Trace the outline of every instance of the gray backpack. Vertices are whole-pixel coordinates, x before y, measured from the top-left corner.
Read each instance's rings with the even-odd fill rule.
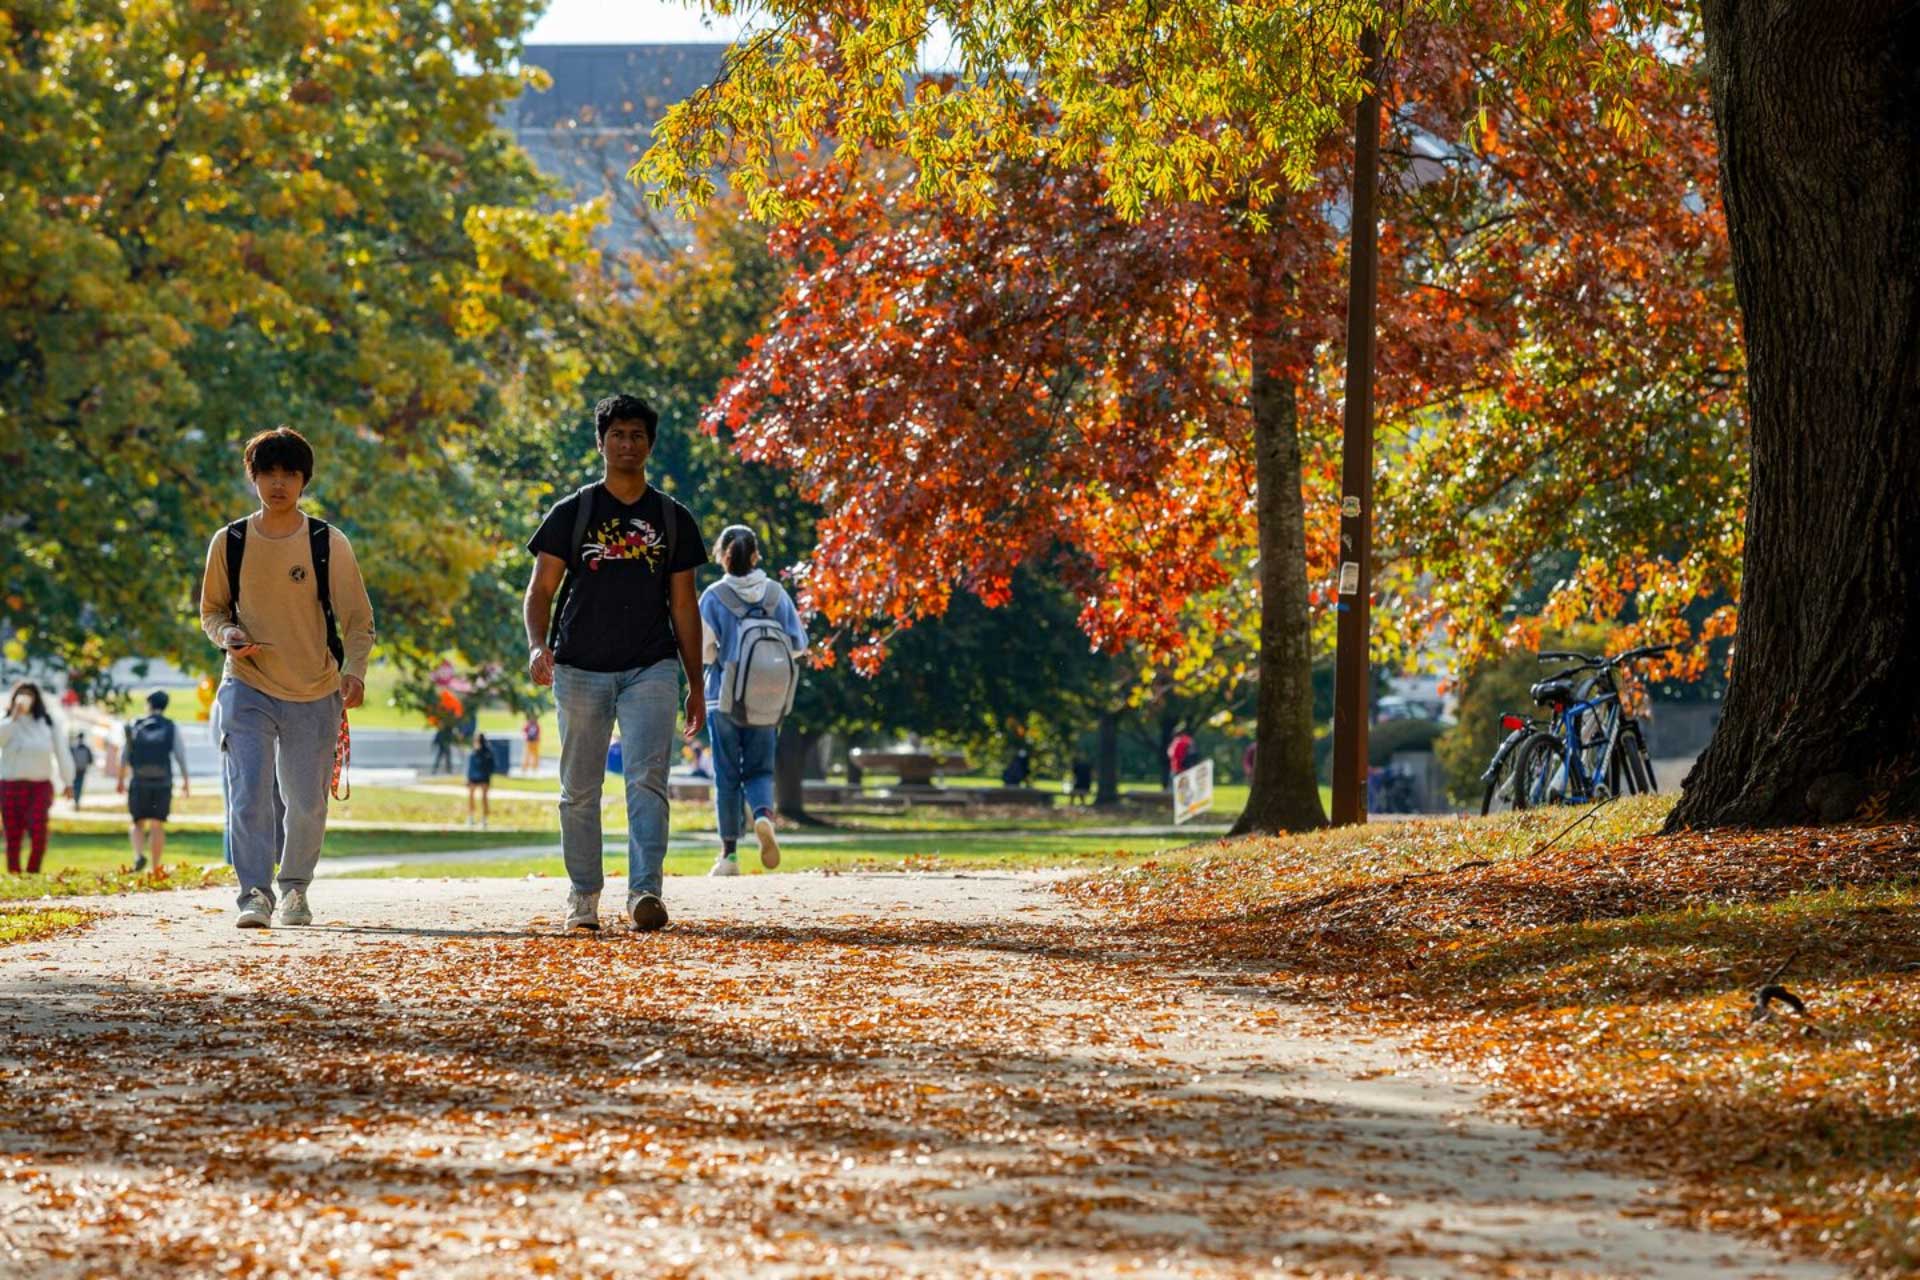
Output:
[[[723,662],[718,709],[740,726],[776,727],[793,706],[799,682],[799,671],[788,635],[772,611],[779,586],[769,583],[768,593],[757,603],[749,603],[723,582],[714,587],[720,603],[739,620],[740,628],[733,651]]]

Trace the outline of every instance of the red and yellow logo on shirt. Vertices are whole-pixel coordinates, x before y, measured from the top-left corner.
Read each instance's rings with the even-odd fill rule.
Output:
[[[638,517],[614,519],[591,531],[583,549],[583,560],[589,570],[598,570],[603,561],[642,561],[655,571],[661,570],[665,552],[664,536],[648,522]]]

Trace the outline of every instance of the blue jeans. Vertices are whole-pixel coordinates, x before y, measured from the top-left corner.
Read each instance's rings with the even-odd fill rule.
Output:
[[[644,668],[603,673],[556,665],[553,685],[559,720],[561,796],[559,806],[564,864],[574,890],[597,894],[604,885],[601,801],[612,729],[619,724],[629,833],[629,893],[661,893],[669,823],[668,769],[674,751],[680,686],[678,662],[670,658]]]
[[[342,712],[339,693],[306,703],[277,699],[234,679],[224,679],[215,696],[227,799],[226,841],[239,885],[241,905],[256,888],[274,901],[275,862],[279,864],[278,882],[281,888],[305,888],[312,878],[324,837],[333,761]]]
[[[742,726],[710,707],[708,725],[713,755],[716,815],[719,833],[723,841],[738,841],[744,828],[742,805],[754,816],[773,809],[775,794],[775,765],[777,729],[771,726]]]

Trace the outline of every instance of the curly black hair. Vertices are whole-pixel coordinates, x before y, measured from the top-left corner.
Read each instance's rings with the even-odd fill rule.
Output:
[[[594,415],[597,440],[603,441],[611,425],[616,422],[639,422],[646,431],[651,445],[656,439],[659,415],[647,401],[637,396],[626,394],[617,394],[600,400],[595,406]]]

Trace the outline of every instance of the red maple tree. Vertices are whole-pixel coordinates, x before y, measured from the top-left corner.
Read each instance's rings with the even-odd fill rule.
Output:
[[[1294,830],[1323,822],[1311,754],[1312,611],[1326,598],[1338,525],[1330,454],[1345,303],[1344,147],[1331,138],[1311,182],[1261,206],[1159,206],[1130,223],[1109,211],[1097,172],[1006,163],[994,212],[976,215],[917,195],[912,174],[882,158],[845,156],[805,169],[790,189],[817,212],[774,233],[796,275],[768,331],[708,413],[748,457],[787,467],[827,513],[804,577],[812,604],[841,625],[861,628],[853,660],[875,665],[892,630],[941,613],[955,588],[1002,601],[1015,566],[1050,558],[1084,593],[1083,623],[1094,644],[1178,648],[1187,603],[1232,582],[1235,550],[1257,543],[1262,607],[1258,773],[1243,827]],[[1652,216],[1691,188],[1709,148],[1679,76],[1649,84],[1654,129],[1630,145],[1606,127],[1599,102],[1573,87],[1549,102],[1490,90],[1473,52],[1498,32],[1451,29],[1409,42],[1396,66],[1383,235],[1381,418],[1403,432],[1389,456],[1383,543],[1432,586],[1414,614],[1472,640],[1570,514],[1627,489],[1659,428],[1684,439],[1704,415],[1673,373],[1726,352],[1691,338],[1688,298],[1713,284],[1714,215]],[[1615,503],[1609,527],[1650,536],[1659,512]],[[1530,470],[1550,444],[1569,465],[1550,477]],[[1635,413],[1650,386],[1672,401],[1672,413]],[[1592,541],[1591,564],[1622,548],[1617,537]],[[1701,495],[1706,519],[1722,513],[1714,494]],[[1488,572],[1504,574],[1505,593],[1487,589]],[[1473,146],[1458,141],[1487,112]]]

